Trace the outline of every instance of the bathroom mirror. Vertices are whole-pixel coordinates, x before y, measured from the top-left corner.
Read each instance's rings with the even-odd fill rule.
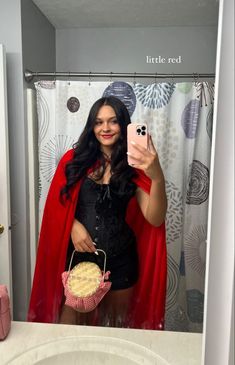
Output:
[[[189,97],[188,91],[182,88],[191,87],[189,83],[179,83],[175,80],[179,96],[184,95],[186,101],[178,115],[184,130],[183,140],[175,141],[181,136],[178,130],[174,136],[174,118],[169,115],[160,116],[161,107],[149,108],[146,114],[146,103],[144,111],[137,113],[135,109],[132,116],[134,121],[140,121],[144,119],[152,129],[153,140],[159,147],[162,142],[162,149],[159,153],[166,175],[169,207],[167,219],[168,232],[168,292],[166,329],[171,330],[178,328],[178,330],[200,331],[202,327],[204,292],[203,284],[205,268],[207,203],[208,195],[211,127],[212,113],[210,94],[213,90],[206,89],[199,91],[202,105],[200,109],[205,119],[200,121],[200,125],[208,125],[204,135],[201,140],[206,150],[203,155],[198,154],[200,142],[198,143],[193,131],[188,129],[188,110],[198,95]],[[110,61],[105,61],[108,52],[101,47],[101,39],[108,45],[108,37],[104,30],[97,29],[95,39],[96,47],[86,47],[92,40],[92,32],[81,23],[81,27],[74,30],[57,30],[57,69],[80,70],[88,63],[89,70],[110,70]],[[148,38],[152,40],[152,30],[144,28],[140,15],[137,23],[130,19],[125,23],[137,27],[130,30],[136,33],[141,41],[141,57],[146,52],[145,63],[149,70],[164,66],[172,69],[174,63],[174,71],[183,68],[187,54],[165,54],[165,51],[154,56],[142,46],[144,39]],[[41,195],[49,188],[42,185],[45,180],[50,183],[54,171],[49,161],[54,145],[59,149],[67,143],[71,144],[68,140],[75,133],[70,131],[64,135],[63,132],[40,141],[41,183]],[[68,85],[67,80],[61,85],[61,92],[56,85],[56,93],[59,93],[61,102],[55,106],[57,115],[63,115],[61,122],[72,123],[76,118],[81,124],[76,125],[77,130],[84,126],[81,114],[84,118],[87,111],[80,114],[68,107],[65,116],[64,104],[76,98],[78,107],[85,105],[73,80]],[[116,88],[133,107],[134,99],[125,81],[108,80],[101,93],[115,92]],[[176,155],[181,145],[181,149],[188,150],[188,155],[194,155],[191,161],[187,161],[183,168],[181,164],[176,169],[176,174],[182,171],[179,178],[172,177],[173,172],[172,165],[175,157],[169,158],[169,154]],[[48,87],[53,87],[53,81],[46,85],[39,81],[37,92],[40,97],[38,104],[42,115],[45,104],[50,113],[50,104],[45,95],[49,93]],[[161,117],[163,125],[169,123],[168,127],[171,131],[166,138],[172,138],[172,148],[164,152],[165,145],[168,144],[158,132],[163,126],[159,123],[157,132],[154,125]],[[94,100],[93,95],[97,95],[97,79],[93,79],[83,87],[83,95],[92,95],[90,100],[87,96],[86,104],[91,105]],[[149,90],[144,92],[140,79],[136,85],[132,85],[132,89],[137,97],[137,101],[149,94]],[[113,47],[115,37],[120,38],[123,27],[114,30],[107,25],[110,42]],[[124,71],[130,67],[127,57],[132,58],[135,50],[133,45],[132,54],[128,53],[123,42],[123,52],[125,56],[125,64],[117,71]],[[100,64],[92,65],[93,53],[99,58],[101,56],[99,47],[105,55]],[[82,38],[86,40],[84,50],[75,40],[78,34]],[[46,123],[50,124],[44,114],[41,128],[46,133]],[[69,43],[64,40],[70,40],[74,46],[70,49],[66,48]],[[177,114],[172,100],[171,104],[172,114]],[[111,61],[112,70],[117,70],[117,65]],[[194,187],[195,191],[187,191],[189,184]],[[188,168],[192,169],[191,182],[190,181]],[[194,140],[194,150],[188,145]],[[184,185],[184,189],[178,189],[178,185]],[[180,160],[186,156],[178,154]],[[64,62],[65,54],[70,55]],[[61,128],[60,121],[56,128]],[[158,26],[158,34],[162,32]],[[44,104],[39,106],[42,99]],[[79,48],[81,52],[76,56]],[[80,54],[85,55],[82,60]],[[205,100],[202,99],[205,91]],[[176,24],[176,20],[171,20]]]
[[[204,293],[204,279],[206,255],[207,205],[208,199],[210,151],[212,130],[213,104],[211,104],[213,91],[213,80],[201,79],[196,74],[214,73],[215,65],[218,9],[218,1],[183,1],[180,6],[171,0],[158,5],[153,1],[145,2],[144,8],[136,2],[126,2],[125,7],[128,11],[120,10],[121,16],[117,16],[118,9],[109,1],[103,9],[97,5],[95,12],[91,2],[83,7],[83,14],[80,28],[76,28],[71,13],[78,23],[76,12],[80,5],[78,1],[70,2],[66,13],[62,3],[55,6],[53,2],[33,1],[48,18],[52,25],[56,26],[55,40],[56,44],[56,71],[138,72],[163,73],[169,74],[168,80],[157,80],[157,83],[166,83],[174,85],[174,93],[179,95],[183,108],[162,113],[158,107],[142,111],[139,115],[133,113],[133,118],[145,119],[149,123],[162,159],[165,170],[171,172],[167,177],[167,186],[169,209],[167,218],[168,230],[168,293],[166,319],[166,330],[198,332],[202,332]],[[33,3],[23,2],[22,28],[25,38],[23,42],[23,67],[37,71],[51,71],[47,62],[38,65],[33,56],[32,48],[36,41],[30,37],[29,30],[32,26],[33,18],[40,19],[37,8],[31,9]],[[188,127],[192,108],[199,111],[205,127],[205,133],[202,138],[203,148],[195,147],[197,157],[192,159],[187,165],[187,175],[176,175],[185,168],[181,165],[180,169],[175,168],[176,180],[184,190],[180,191],[172,178],[172,167],[174,163],[175,153],[188,158],[189,154],[193,154],[194,149],[189,149],[195,139],[196,123]],[[17,300],[21,294],[14,289],[16,303],[22,303],[15,310],[15,318],[25,320],[26,310],[35,258],[31,247],[26,254],[32,265],[27,267],[26,298]],[[40,172],[50,183],[52,169],[45,164],[52,147],[68,146],[62,137],[54,136],[42,146],[42,156],[45,169]],[[125,94],[127,81],[132,87],[139,101],[146,93],[146,85],[154,85],[154,79],[145,82],[141,79],[121,80],[124,84],[115,86],[123,88]],[[164,132],[160,141],[154,126],[155,118],[159,121],[159,130],[167,125],[171,141],[171,158],[165,156],[169,151],[164,149]],[[36,101],[34,92],[29,91],[27,118],[34,118]],[[91,80],[87,79],[85,95],[78,98],[79,103],[85,102],[86,92],[93,89],[99,80],[91,76]],[[45,100],[43,92],[47,92],[54,80],[43,85],[43,78],[35,80],[41,88],[40,96]],[[79,104],[71,103],[72,107],[65,110],[69,115],[69,124],[75,123],[76,113],[72,108]],[[185,144],[182,151],[174,124],[176,120],[180,121],[181,137]],[[106,82],[102,92],[110,89],[110,85],[120,80],[115,80],[111,75],[109,80],[100,80]],[[182,73],[195,74],[195,78],[177,79],[173,75]],[[15,256],[12,263],[18,267],[13,269],[13,276],[21,272]],[[74,87],[74,79],[66,79],[62,85],[64,91],[65,85]],[[77,95],[60,93],[62,102]],[[200,218],[197,226],[193,226],[195,210]],[[45,19],[45,30],[51,27]],[[197,81],[211,81],[211,84],[203,84]],[[50,102],[46,101],[41,107],[40,111]],[[95,91],[95,98],[99,98],[100,92]],[[15,240],[14,225],[14,218],[12,239]],[[82,23],[86,16],[90,23]],[[25,16],[31,12],[31,20]],[[194,190],[188,191],[189,184]],[[190,179],[189,171],[194,171]],[[122,16],[128,13],[128,19]],[[25,89],[30,87],[25,82]],[[31,99],[32,110],[29,105]]]

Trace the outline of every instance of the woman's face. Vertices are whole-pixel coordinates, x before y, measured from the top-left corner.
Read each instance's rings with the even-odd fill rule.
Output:
[[[117,120],[117,118],[114,110],[111,106],[107,105],[103,105],[99,110],[95,121],[94,132],[95,135],[100,144],[103,151],[112,150],[113,147],[119,138],[121,134],[121,129]]]

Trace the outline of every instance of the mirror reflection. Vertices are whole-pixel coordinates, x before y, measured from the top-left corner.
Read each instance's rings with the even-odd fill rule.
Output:
[[[113,287],[101,303],[108,303],[103,311],[108,315],[109,297],[122,309],[130,303],[128,318],[135,314],[139,321],[129,319],[128,327],[157,329],[164,327],[164,312],[168,321],[168,326],[177,326],[181,330],[186,329],[189,323],[200,326],[203,318],[203,296],[206,248],[207,208],[209,189],[209,173],[212,119],[212,105],[213,85],[208,83],[168,83],[164,82],[146,85],[120,81],[91,83],[75,81],[56,81],[39,81],[36,85],[40,110],[39,130],[44,132],[39,139],[40,193],[41,216],[43,213],[46,196],[60,158],[71,146],[79,126],[81,130],[81,138],[75,146],[78,163],[69,162],[72,166],[67,168],[67,186],[59,185],[67,194],[73,185],[86,175],[89,178],[82,183],[76,210],[76,223],[68,222],[73,243],[68,247],[69,236],[65,231],[67,219],[67,209],[62,210],[66,215],[63,219],[58,212],[56,221],[53,217],[55,211],[60,212],[62,208],[59,204],[58,186],[53,188],[57,192],[57,196],[52,195],[53,209],[48,208],[43,225],[46,246],[51,253],[48,259],[56,256],[56,262],[64,262],[65,258],[59,254],[61,237],[65,237],[66,256],[68,262],[74,247],[79,251],[94,252],[96,248],[104,249],[107,253],[107,268],[111,273],[111,280]],[[137,150],[132,152],[134,157],[134,167],[146,174],[149,178],[157,176],[157,186],[150,189],[148,185],[138,182],[135,194],[130,186],[125,187],[125,179],[120,173],[125,168],[129,183],[134,179],[127,166],[127,122],[117,106],[111,102],[113,95],[125,104],[134,124],[138,126],[136,131],[144,127],[151,136],[153,143],[148,153],[137,144]],[[38,321],[37,311],[42,312],[36,305],[42,305],[42,289],[39,285],[40,279],[44,287],[44,278],[52,275],[42,271],[42,267],[53,267],[58,278],[57,269],[49,262],[44,249],[38,268],[36,279],[36,295],[29,319]],[[97,310],[92,312],[93,318],[83,315],[81,319],[74,319],[75,313],[66,306],[62,313],[62,318],[58,319],[58,313],[54,313],[52,321],[93,323],[97,318]],[[84,128],[85,111],[78,114],[85,102],[80,95],[91,95],[88,105],[92,105],[96,94],[110,99],[103,99],[103,107],[93,109]],[[133,226],[131,235],[128,227],[122,223],[129,200],[134,193],[138,203],[127,217],[127,221],[132,220],[138,227]],[[153,211],[154,219],[161,220],[145,227],[144,222],[136,214],[138,205],[147,221],[146,212]],[[117,320],[120,326],[125,326],[125,321],[113,303],[112,310],[118,313],[117,319],[104,318],[99,324],[113,324]],[[52,113],[51,100],[58,100],[53,94],[60,93],[60,100],[54,105],[57,116],[48,118]],[[168,290],[166,298],[166,263],[165,252],[166,244],[168,253]],[[118,261],[122,251],[126,257],[115,272],[116,263],[109,267],[109,263]],[[56,250],[52,255],[53,228],[58,233],[55,244]],[[114,284],[115,276],[120,280],[122,275],[125,283]],[[84,260],[97,261],[93,252],[93,257],[85,255]],[[119,141],[123,141],[122,152],[115,152],[119,145]],[[53,302],[58,294],[58,306],[61,302],[61,293],[53,295]],[[138,135],[132,132],[131,138],[139,142]],[[79,162],[84,165],[82,176],[79,172]],[[71,202],[77,201],[77,189],[72,198]],[[167,214],[165,210],[165,189],[167,194]],[[129,299],[132,291],[122,289],[138,288]],[[166,220],[166,232],[162,224],[162,220]],[[120,163],[119,175],[114,174]],[[135,312],[134,303],[139,305]],[[136,260],[135,251],[139,252]],[[160,226],[154,230],[153,225]],[[45,307],[54,308],[52,304]],[[100,267],[103,265],[101,256]],[[93,168],[98,162],[98,168]],[[156,157],[157,161],[151,161]]]
[[[64,80],[40,78],[32,87],[37,93],[29,93],[28,99],[29,117],[28,123],[35,123],[37,138],[32,151],[38,159],[33,166],[40,176],[33,186],[39,191],[38,205],[30,218],[30,222],[39,222],[35,236],[42,227],[42,218],[51,227],[56,227],[56,218],[61,210],[56,208],[43,218],[45,203],[55,172],[62,157],[79,139],[84,129],[91,107],[99,98],[113,96],[122,102],[128,110],[131,122],[146,126],[153,143],[152,154],[155,149],[160,168],[153,169],[162,172],[167,200],[167,211],[164,217],[166,230],[165,245],[166,252],[158,251],[158,235],[152,236],[153,250],[148,240],[136,248],[138,265],[134,268],[126,261],[127,270],[136,270],[131,287],[135,284],[140,285],[143,291],[128,293],[127,298],[114,296],[108,305],[106,298],[115,291],[111,289],[100,302],[104,307],[113,303],[120,308],[128,307],[124,316],[117,315],[113,324],[114,317],[98,319],[98,324],[105,325],[178,331],[202,332],[203,318],[204,284],[206,253],[207,213],[208,204],[213,105],[213,80],[200,79],[200,73],[214,72],[216,31],[218,5],[216,1],[193,4],[185,3],[181,13],[173,9],[171,2],[167,2],[167,10],[156,7],[155,23],[144,20],[145,12],[135,17],[138,21],[134,24],[133,19],[116,25],[122,28],[114,30],[109,22],[106,31],[98,21],[98,12],[94,14],[90,27],[97,28],[95,42],[91,43],[91,30],[81,23],[82,30],[71,23],[56,25],[60,15],[42,6],[44,2],[34,1],[48,17],[48,21],[58,27],[56,34],[57,56],[56,69],[70,71],[138,72],[165,73],[169,74],[168,80],[160,80],[156,77],[147,81],[137,77],[129,80],[117,79],[110,74],[110,80],[92,78],[80,81],[68,77]],[[140,235],[151,234],[151,227],[145,228],[142,221],[132,212],[145,216],[146,199],[150,196],[148,187],[136,185],[140,197],[136,196],[134,208],[119,195],[123,179],[114,181],[110,194],[119,206],[123,205],[122,217],[117,221],[106,208],[102,211],[115,221],[107,225],[114,228],[122,222],[123,214],[127,211],[127,222],[137,242]],[[67,246],[52,255],[50,244],[46,245],[37,265],[45,281],[49,272],[55,270],[57,281],[48,285],[59,285],[63,294],[61,274],[69,268],[69,260],[77,243],[73,241],[73,235],[81,236],[77,231],[73,234],[71,220],[66,219],[62,222],[66,230]],[[102,171],[96,169],[86,174],[93,184],[108,184],[118,162],[114,162],[113,150],[103,150],[101,142],[95,155],[88,154],[89,165],[84,165],[89,171],[98,160]],[[109,235],[106,222],[101,233],[91,217],[96,211],[93,205],[86,224],[93,227],[85,230],[89,233],[88,252],[94,251],[94,247],[105,248],[98,245],[102,234]],[[63,306],[65,299],[61,294],[48,304],[55,311],[50,319],[40,318],[41,321],[63,322]],[[97,319],[97,308],[90,317],[83,314],[75,323],[94,323]],[[79,218],[82,214],[77,203],[82,198],[78,194],[72,201]],[[185,44],[180,51],[174,47],[176,33]],[[31,246],[31,251],[35,250],[35,258],[31,261],[32,269],[36,260],[37,239]],[[174,76],[179,73],[186,73],[194,76],[184,80]],[[34,300],[36,307],[43,290],[40,286]],[[133,41],[127,50],[124,35]],[[115,234],[123,245],[126,241],[116,230]],[[127,154],[121,156],[128,172]],[[139,263],[145,258],[144,272],[140,271]],[[158,231],[162,224],[148,224]],[[45,239],[49,242],[50,229],[45,232]],[[29,118],[37,112],[37,123]],[[209,50],[211,45],[211,50],[204,54],[200,53],[201,48]],[[117,40],[120,45],[118,54],[115,49]],[[138,40],[142,40],[138,49],[134,46]],[[60,191],[66,186],[64,179],[60,186]],[[167,251],[167,263],[161,264]],[[113,272],[107,257],[107,269]],[[191,34],[190,41],[186,41],[186,34]],[[96,236],[94,231],[97,227],[100,237]],[[33,320],[34,313],[30,312],[29,319]],[[91,142],[90,136],[86,142],[88,147]],[[200,51],[192,56],[193,49]],[[102,261],[100,252],[96,259]],[[46,261],[50,254],[53,261]],[[60,265],[60,272],[53,265]],[[163,187],[160,196],[165,196]],[[115,57],[110,59],[111,50]],[[182,12],[187,10],[188,18]],[[106,19],[113,21],[106,13]],[[30,68],[25,60],[25,68]],[[92,123],[97,122],[97,114]],[[137,230],[130,225],[138,225]],[[50,266],[46,275],[46,265]],[[104,152],[108,157],[97,153]],[[98,122],[106,120],[103,116]],[[37,110],[33,106],[37,101]],[[92,246],[97,238],[99,242]],[[198,41],[192,46],[191,41]],[[58,232],[62,227],[58,224]],[[128,217],[128,208],[131,213]],[[111,304],[114,312],[115,306]]]

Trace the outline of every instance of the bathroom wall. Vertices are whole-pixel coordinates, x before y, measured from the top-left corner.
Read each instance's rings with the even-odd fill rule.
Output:
[[[49,70],[55,71],[56,63],[55,38],[55,29],[47,19],[35,5],[31,0],[21,0],[22,48],[23,71],[27,69],[38,71]],[[33,227],[32,217],[34,217],[35,211],[32,215],[32,208],[38,204],[38,163],[37,149],[33,148],[32,142],[34,137],[35,145],[37,146],[37,122],[36,118],[29,118],[29,114],[30,109],[27,104],[29,95],[34,90],[33,83],[29,84],[24,79],[24,98],[25,122],[28,142],[26,143],[27,177],[27,191],[28,195],[27,210],[30,214],[28,225],[29,229],[27,243],[27,261],[28,295],[25,304],[27,314],[27,309],[31,288],[31,279],[33,276],[36,251],[37,235],[37,223]],[[32,184],[35,190],[35,196],[30,196]],[[36,99],[31,97],[31,101],[33,100],[35,107],[36,105]],[[18,306],[15,306],[15,312],[18,313]],[[33,90],[25,90],[31,87]],[[27,125],[31,122],[34,125]],[[36,107],[34,113],[36,114]],[[23,316],[23,319],[27,317]]]
[[[55,70],[56,59],[55,46],[55,29],[51,23],[47,19],[35,5],[31,0],[22,0],[22,47],[23,65],[23,69],[27,68],[36,71]],[[27,88],[30,85],[26,84]]]
[[[9,139],[10,170],[11,188],[12,246],[13,284],[14,320],[25,320],[26,316],[29,296],[31,288],[30,267],[29,234],[28,193],[27,140],[26,105],[26,94],[24,91],[24,84],[23,71],[26,66],[37,70],[47,68],[55,68],[55,33],[54,29],[34,4],[29,0],[13,0],[9,1],[1,1],[0,22],[0,43],[4,44],[6,50],[8,101]]]
[[[203,73],[214,73],[215,69],[217,27],[209,26],[211,27],[166,27],[144,28],[102,28],[56,29],[56,65],[57,71],[127,72],[190,73],[196,72]],[[170,59],[175,57],[175,61]]]

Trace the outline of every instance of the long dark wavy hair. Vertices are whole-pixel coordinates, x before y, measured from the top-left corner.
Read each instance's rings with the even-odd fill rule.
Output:
[[[100,180],[104,176],[106,162],[105,157],[100,149],[100,144],[94,134],[94,128],[97,115],[101,107],[105,105],[112,107],[115,112],[117,120],[121,130],[120,136],[113,148],[111,156],[111,176],[110,183],[118,187],[119,191],[125,191],[126,187],[131,181],[136,174],[134,169],[127,164],[127,125],[131,123],[129,113],[125,105],[118,98],[111,96],[99,98],[93,105],[90,110],[85,127],[78,141],[73,145],[74,153],[73,159],[66,164],[65,172],[66,178],[66,185],[61,190],[61,197],[69,198],[70,194],[70,189],[82,178],[87,174],[88,169],[95,165],[98,161],[100,168],[98,174],[96,173],[97,180]]]

